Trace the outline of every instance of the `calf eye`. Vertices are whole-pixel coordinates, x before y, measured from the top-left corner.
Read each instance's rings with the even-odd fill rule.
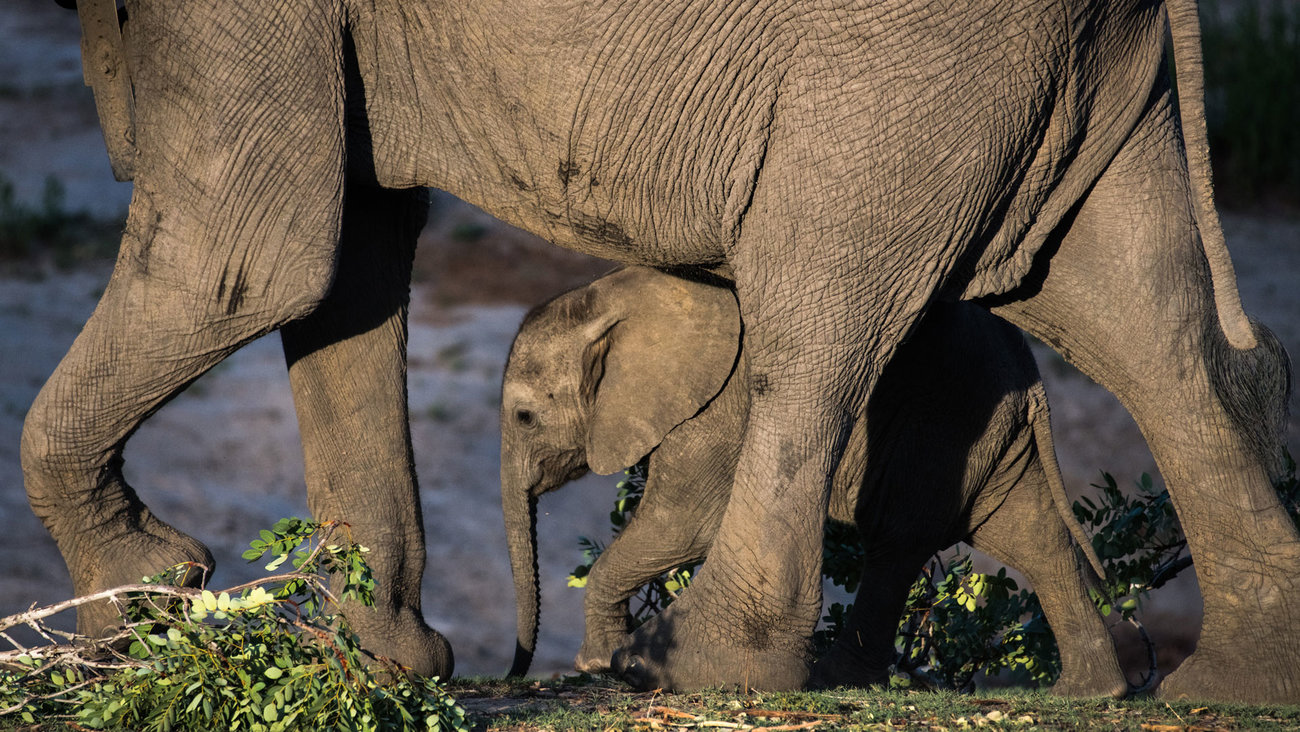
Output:
[[[534,425],[536,421],[536,417],[532,411],[525,409],[518,409],[515,413],[516,422],[525,427],[530,427]]]

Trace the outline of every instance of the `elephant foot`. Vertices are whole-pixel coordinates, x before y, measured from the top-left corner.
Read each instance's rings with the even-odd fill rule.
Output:
[[[1057,635],[1057,642],[1061,657],[1062,669],[1060,676],[1049,692],[1057,696],[1077,698],[1107,698],[1122,699],[1129,694],[1131,688],[1124,674],[1115,650],[1114,642],[1102,624],[1090,602],[1087,607],[1089,623],[1081,626],[1062,622],[1062,628],[1070,628]]]
[[[1206,608],[1195,652],[1161,682],[1156,692],[1162,698],[1264,704],[1300,704],[1300,633],[1300,578],[1294,571],[1300,560],[1300,543],[1277,541],[1267,552],[1263,563],[1256,557],[1242,561],[1203,550],[1196,567]]]
[[[614,629],[605,631],[591,630],[590,625],[574,662],[574,666],[577,671],[593,674],[603,674],[612,672],[612,657],[622,644],[628,640],[628,634],[620,629]]]
[[[1239,637],[1236,645],[1218,647],[1214,644],[1199,643],[1196,651],[1157,686],[1156,695],[1167,700],[1182,699],[1209,702],[1230,702],[1260,704],[1300,704],[1300,641],[1294,633],[1294,626],[1278,626],[1253,638]]]
[[[369,608],[348,602],[342,610],[351,627],[361,641],[362,648],[373,655],[398,664],[402,670],[424,677],[450,678],[454,670],[454,655],[450,644],[442,634],[427,625],[420,613],[412,608],[403,608],[391,613],[382,613],[376,608]]]
[[[173,567],[178,567],[177,585],[188,587],[200,587],[212,573],[215,562],[208,548],[200,542],[152,516],[146,511],[140,520],[139,530],[120,533],[108,541],[85,542],[82,546],[93,545],[92,549],[69,563],[77,595],[84,595],[124,585],[141,583],[142,579]],[[116,607],[107,600],[79,606],[77,616],[77,632],[90,637],[102,637],[112,634],[122,627],[124,621]]]
[[[708,612],[713,608],[692,607],[692,595],[690,590],[661,614],[642,625],[613,656],[613,670],[633,687],[643,690],[661,689],[681,692],[710,688],[738,688],[744,690],[793,690],[803,688],[808,676],[808,657],[807,640],[790,634],[779,634],[771,627],[719,622],[720,615]]]
[[[1130,688],[1122,673],[1094,673],[1086,671],[1078,673],[1064,673],[1050,689],[1050,693],[1057,696],[1073,698],[1107,698],[1121,699],[1127,696]]]

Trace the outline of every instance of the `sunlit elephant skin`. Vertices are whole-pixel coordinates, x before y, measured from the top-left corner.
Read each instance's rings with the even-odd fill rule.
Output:
[[[575,665],[579,671],[603,673],[628,631],[628,600],[642,585],[670,569],[705,558],[727,504],[747,415],[751,383],[740,347],[740,314],[729,289],[632,266],[562,295],[529,313],[515,340],[504,376],[502,414],[502,490],[519,610],[519,650],[513,672],[523,674],[535,643],[539,616],[535,526],[538,497],[584,473],[589,461],[608,473],[612,451],[649,453],[646,489],[635,516],[595,562],[588,577],[585,600],[586,634]],[[1083,533],[1069,512],[1053,449],[1045,397],[1032,356],[1019,331],[972,304],[936,304],[881,376],[864,418],[854,425],[829,497],[831,518],[860,521],[867,559],[852,616],[832,651],[813,668],[813,682],[824,686],[877,684],[887,681],[898,620],[919,566],[933,553],[963,539],[1022,570],[1037,589],[1061,650],[1064,672],[1054,691],[1075,696],[1122,696],[1127,689],[1110,637],[1087,592],[1089,584],[1069,538]]]
[[[346,230],[406,195],[374,188],[440,187],[554,243],[628,263],[725,270],[734,278],[753,390],[731,496],[706,562],[693,585],[667,612],[637,631],[616,658],[616,668],[640,688],[801,687],[809,674],[808,642],[820,610],[820,527],[841,448],[886,362],[935,300],[976,299],[1057,349],[1121,400],[1146,435],[1185,528],[1206,602],[1198,649],[1163,685],[1172,696],[1300,703],[1300,538],[1269,483],[1282,464],[1277,429],[1289,373],[1275,338],[1244,315],[1209,191],[1195,0],[826,1],[662,0],[592,3],[563,0],[215,0],[203,4],[129,0],[125,43],[135,100],[135,192],[115,272],[95,313],[28,413],[21,449],[27,494],[60,547],[80,592],[178,560],[206,560],[206,551],[147,512],[121,476],[122,444],[158,406],[242,344],[292,322],[306,325],[288,342],[314,508],[357,525],[390,593],[360,626],[362,639],[426,674],[451,669],[444,642],[418,616],[423,546],[404,406],[405,240],[377,225]],[[1172,54],[1179,75],[1176,102],[1167,69]]]

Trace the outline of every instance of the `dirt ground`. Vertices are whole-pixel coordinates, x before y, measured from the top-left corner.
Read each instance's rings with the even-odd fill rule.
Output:
[[[551,247],[447,196],[439,196],[420,246],[412,308],[410,389],[415,443],[429,549],[424,598],[427,619],[451,638],[461,674],[502,674],[513,648],[514,612],[497,488],[499,378],[509,342],[527,306],[603,272],[610,265]],[[278,338],[272,335],[235,354],[148,421],[127,447],[126,475],[160,516],[211,545],[220,567],[213,583],[223,586],[254,577],[257,572],[237,556],[258,530],[284,515],[306,515],[300,447]],[[130,185],[112,182],[88,90],[81,85],[75,16],[44,0],[8,0],[0,8],[0,174],[13,183],[19,200],[35,202],[49,175],[65,185],[70,208],[120,216],[130,199]],[[0,276],[0,615],[71,595],[70,583],[53,543],[25,504],[17,444],[25,411],[90,312],[109,272],[102,262],[67,271],[41,270]],[[1104,468],[1125,484],[1156,468],[1131,420],[1115,400],[1045,349],[1037,349],[1050,396],[1061,464],[1072,493],[1084,492]],[[591,477],[542,501],[543,624],[535,673],[566,671],[581,637],[581,591],[565,588],[564,577],[580,559],[576,536],[606,536],[615,479]],[[1291,353],[1300,353],[1300,222],[1273,217],[1228,215],[1225,224],[1247,309],[1277,331]],[[1163,588],[1151,601],[1146,618],[1168,664],[1183,656],[1194,642],[1200,606],[1193,579]],[[1290,446],[1300,445],[1300,399],[1293,395]]]

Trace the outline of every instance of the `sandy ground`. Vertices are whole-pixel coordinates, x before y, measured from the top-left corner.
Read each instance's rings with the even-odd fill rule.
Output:
[[[449,197],[439,197],[418,257],[411,330],[411,408],[429,551],[424,597],[427,619],[452,639],[460,673],[502,673],[513,647],[513,601],[499,508],[497,407],[500,374],[510,339],[527,305],[600,272],[606,265],[547,246]],[[251,344],[207,375],[148,422],[127,447],[126,475],[158,514],[211,545],[220,565],[213,582],[225,586],[257,574],[237,556],[257,530],[286,515],[306,515],[301,458],[290,393],[276,336]],[[130,185],[112,182],[88,90],[81,86],[75,17],[45,0],[8,0],[0,9],[0,173],[13,183],[19,200],[35,202],[48,175],[64,183],[70,207],[119,216],[130,200]],[[70,596],[71,586],[53,543],[25,504],[17,452],[22,416],[89,313],[109,274],[106,265],[92,264],[71,272],[43,271],[0,277],[0,615]],[[1105,468],[1125,484],[1156,468],[1130,418],[1112,397],[1043,348],[1037,350],[1052,403],[1060,462],[1072,494],[1080,494]],[[614,479],[591,477],[542,501],[543,624],[536,673],[567,670],[581,637],[581,592],[564,587],[564,577],[578,561],[577,535],[605,536]],[[1228,216],[1225,221],[1246,307],[1279,333],[1291,353],[1300,353],[1300,223],[1273,218]],[[1170,663],[1193,644],[1200,607],[1190,577],[1155,594],[1147,618]],[[1293,396],[1290,445],[1300,445],[1300,397]]]

